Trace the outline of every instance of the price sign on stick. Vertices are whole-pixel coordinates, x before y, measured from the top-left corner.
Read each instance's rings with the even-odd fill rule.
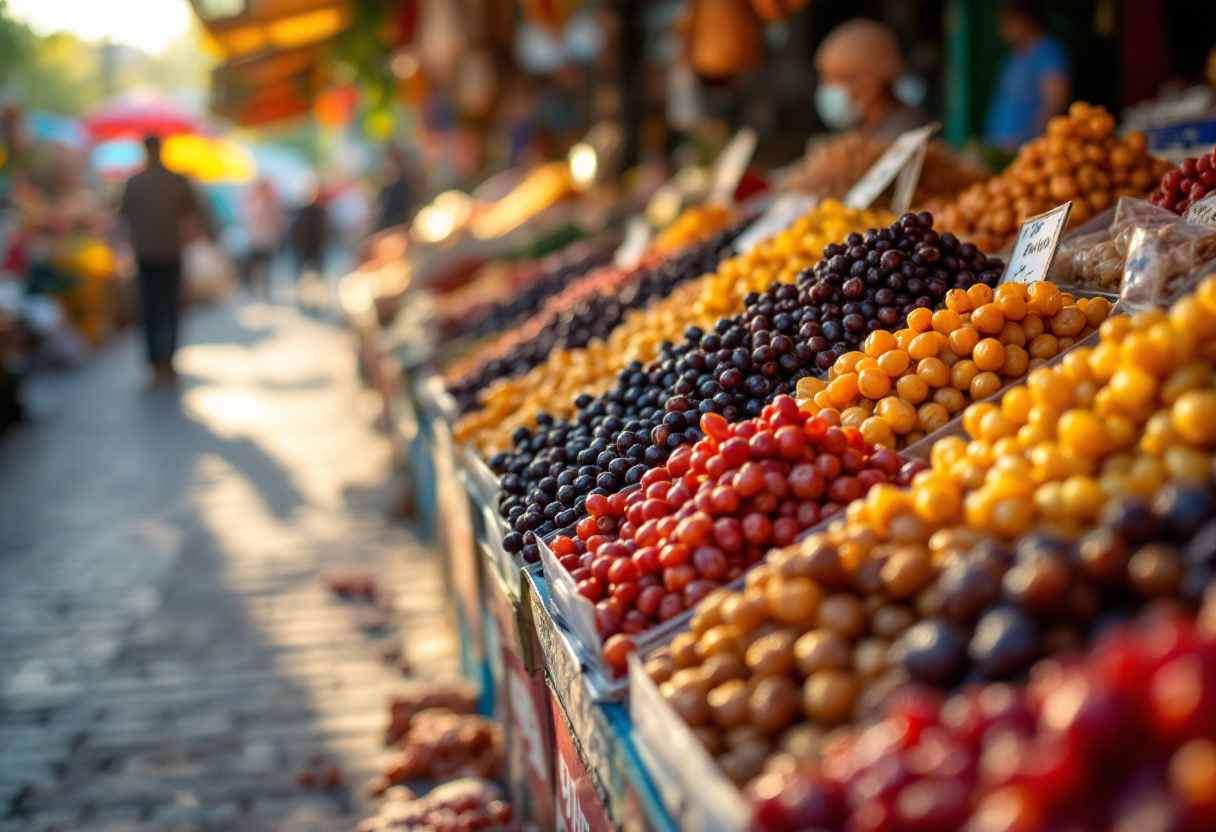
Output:
[[[1060,241],[1065,231],[1072,208],[1070,201],[1043,214],[1027,219],[1021,226],[1009,261],[1000,282],[1004,284],[1013,282],[1027,284],[1045,279],[1058,250]]]
[[[649,224],[642,216],[634,215],[627,218],[624,239],[614,254],[613,262],[617,267],[627,271],[636,268],[645,252],[650,240],[651,228]]]
[[[713,205],[728,205],[733,202],[733,197],[753,155],[757,144],[757,133],[751,127],[745,127],[739,130],[719,155],[715,162],[711,187],[707,203]]]
[[[907,212],[911,206],[914,194],[927,152],[927,142],[922,142],[912,157],[899,173],[893,190],[891,206],[892,212],[897,215],[901,215]]]
[[[935,122],[929,125],[902,133],[844,197],[844,205],[859,211],[869,208],[901,172],[910,169],[907,177],[897,189],[895,206],[899,204],[898,200],[902,200],[904,206],[900,211],[906,210],[918,180],[927,142],[940,127],[940,123]]]
[[[1193,224],[1210,228],[1216,229],[1216,193],[1212,193],[1190,206],[1184,215],[1186,221]]]
[[[760,243],[789,228],[798,219],[816,207],[818,199],[812,196],[796,193],[789,193],[778,196],[761,217],[744,231],[735,241],[734,248],[738,253],[748,253]]]

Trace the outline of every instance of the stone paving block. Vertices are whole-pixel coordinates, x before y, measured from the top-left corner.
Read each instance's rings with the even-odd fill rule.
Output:
[[[0,832],[347,832],[370,808],[356,780],[375,770],[386,754],[379,744],[387,694],[402,677],[378,659],[379,638],[369,627],[370,608],[333,598],[320,578],[328,568],[369,569],[393,597],[392,634],[419,668],[458,666],[439,562],[407,529],[387,522],[389,454],[385,440],[352,404],[363,394],[344,333],[283,308],[225,303],[197,312],[186,323],[180,391],[141,392],[137,339],[126,336],[76,373],[34,376],[27,390],[34,427],[0,441],[0,667]],[[331,794],[305,793],[296,782],[296,772],[318,753],[339,764],[353,788]]]
[[[115,823],[119,822],[134,823],[140,822],[146,814],[145,804],[137,802],[117,802],[91,806],[88,814],[90,823]]]

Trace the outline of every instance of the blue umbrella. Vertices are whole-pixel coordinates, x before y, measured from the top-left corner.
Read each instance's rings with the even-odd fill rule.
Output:
[[[90,142],[89,136],[77,120],[66,116],[46,111],[31,111],[25,118],[33,138],[40,143],[56,143],[72,149],[84,149]]]
[[[145,150],[142,142],[131,139],[122,139],[100,143],[93,150],[90,156],[90,165],[101,177],[120,178],[125,177],[142,166],[145,160]]]

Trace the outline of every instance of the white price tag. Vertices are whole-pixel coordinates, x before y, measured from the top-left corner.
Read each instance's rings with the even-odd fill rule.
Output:
[[[929,139],[942,126],[937,122],[902,133],[844,197],[844,205],[855,210],[868,209],[898,175],[913,161],[915,170],[902,185],[901,191],[906,191],[905,201],[909,203],[919,175],[920,164],[923,160],[923,150]]]
[[[711,187],[707,201],[710,205],[728,205],[732,203],[735,192],[750,162],[756,148],[758,137],[754,129],[745,126],[737,132],[715,161]]]
[[[1008,263],[1000,282],[1027,284],[1045,279],[1066,228],[1073,207],[1070,201],[1043,214],[1027,219],[1021,226]]]
[[[787,193],[777,197],[761,217],[736,238],[734,249],[739,253],[748,253],[758,245],[787,229],[796,221],[818,205],[818,197],[796,193]]]
[[[632,215],[627,219],[624,239],[614,254],[613,263],[619,268],[628,271],[637,267],[649,244],[651,235],[651,227],[644,217],[637,215]]]
[[[1188,222],[1197,225],[1216,229],[1216,192],[1212,192],[1197,202],[1190,206],[1184,215],[1184,219]]]

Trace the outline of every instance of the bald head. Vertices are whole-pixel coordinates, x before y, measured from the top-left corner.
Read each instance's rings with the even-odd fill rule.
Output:
[[[877,82],[888,87],[904,74],[904,63],[897,39],[889,28],[872,20],[857,18],[839,25],[827,35],[815,54],[815,65],[825,83],[850,83],[864,80]]]

